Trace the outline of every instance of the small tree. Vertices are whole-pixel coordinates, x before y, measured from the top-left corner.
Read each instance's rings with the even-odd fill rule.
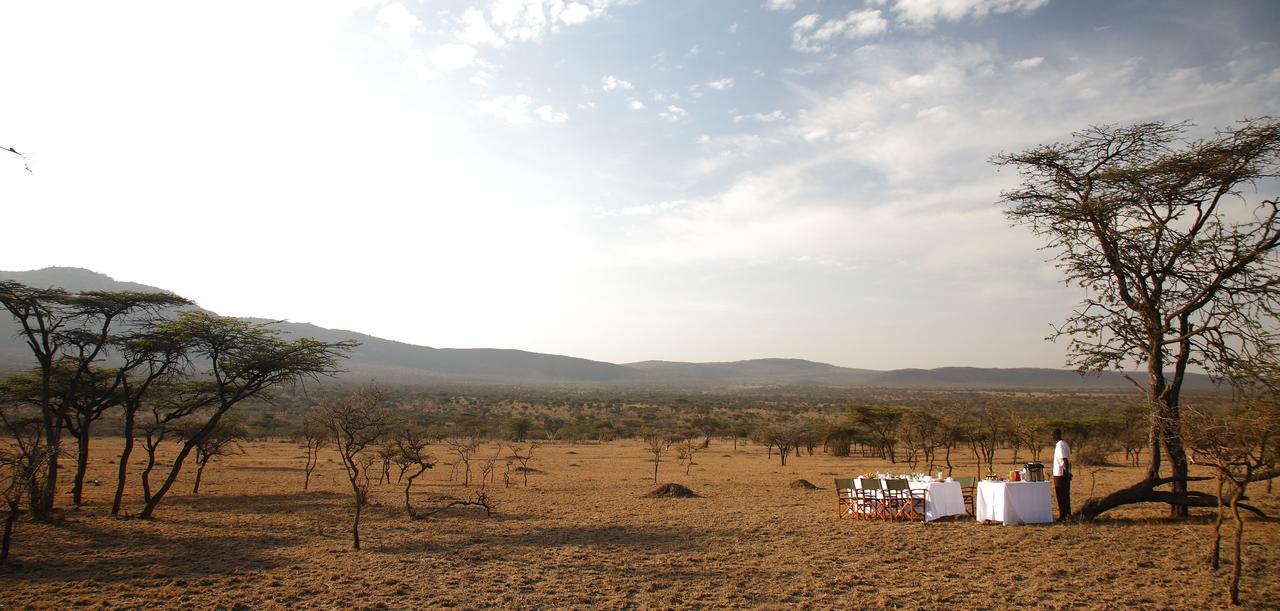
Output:
[[[306,451],[306,459],[304,469],[304,491],[309,490],[309,482],[318,463],[319,450],[328,443],[330,438],[328,427],[321,413],[310,413],[305,417],[300,433],[300,437]]]
[[[384,405],[386,400],[385,393],[371,384],[361,388],[349,395],[325,404],[322,409],[331,437],[340,457],[353,493],[354,515],[352,526],[353,549],[360,550],[360,523],[363,509],[368,505],[369,471],[375,461],[371,448],[381,439],[389,423],[389,415]]]
[[[514,444],[509,444],[509,448],[511,453],[511,457],[519,463],[524,487],[528,487],[528,477],[530,469],[530,463],[533,459],[534,451],[539,445],[535,443],[530,443],[526,445]]]
[[[394,436],[393,443],[396,450],[395,460],[401,467],[401,473],[409,471],[404,490],[404,499],[406,511],[411,518],[417,519],[418,515],[415,511],[411,501],[411,489],[416,479],[435,465],[435,459],[426,450],[430,443],[430,439],[425,430],[420,427],[412,426],[404,426]]]
[[[481,440],[477,437],[456,437],[448,440],[446,444],[450,451],[457,456],[458,461],[454,463],[456,467],[460,463],[464,468],[464,487],[469,487],[471,482],[471,464],[475,454],[479,447]]]
[[[654,483],[658,482],[659,467],[662,455],[669,449],[673,442],[669,437],[656,433],[650,433],[644,436],[644,441],[646,449],[652,456],[650,460],[654,465]]]
[[[511,433],[512,440],[518,443],[523,443],[528,436],[534,425],[532,419],[526,416],[515,416],[508,421],[507,426]]]
[[[1234,520],[1234,562],[1228,593],[1231,605],[1240,605],[1240,582],[1243,565],[1243,536],[1245,523],[1241,514],[1242,507],[1258,511],[1242,502],[1249,482],[1274,479],[1280,472],[1275,466],[1280,448],[1280,413],[1273,395],[1262,400],[1251,399],[1231,414],[1217,417],[1190,410],[1185,414],[1187,425],[1185,434],[1195,462],[1213,469],[1217,478],[1217,511],[1210,562],[1215,571],[1219,568],[1222,523],[1225,509],[1229,508]]]
[[[209,463],[221,457],[236,454],[243,454],[243,448],[239,443],[247,437],[247,431],[241,423],[235,420],[229,418],[220,420],[217,426],[202,438],[195,446],[194,458],[197,468],[192,491],[192,495],[198,495],[203,473]],[[196,422],[189,422],[183,433],[184,437],[192,433],[193,429],[201,424]]]
[[[691,467],[695,465],[696,455],[708,446],[703,445],[707,440],[705,437],[700,441],[692,437],[688,437],[680,441],[677,450],[678,452],[677,457],[684,465],[686,469],[686,475],[690,475]]]
[[[0,541],[0,565],[8,561],[14,529],[22,511],[23,499],[40,492],[40,475],[49,454],[49,449],[44,440],[42,422],[38,413],[32,410],[26,410],[0,396],[0,423],[9,435],[7,442],[0,445],[0,492],[3,496],[7,512],[4,519],[3,537]]]

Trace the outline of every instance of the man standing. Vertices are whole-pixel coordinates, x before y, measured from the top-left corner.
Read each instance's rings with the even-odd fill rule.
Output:
[[[1055,445],[1052,469],[1052,477],[1054,493],[1057,500],[1059,520],[1064,521],[1071,515],[1070,488],[1071,476],[1070,457],[1070,449],[1068,445],[1062,438],[1061,429],[1054,428],[1053,433]]]

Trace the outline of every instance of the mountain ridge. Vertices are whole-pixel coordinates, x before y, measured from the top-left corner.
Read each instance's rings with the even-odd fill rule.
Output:
[[[721,362],[693,362],[650,360],[618,364],[570,356],[500,348],[438,348],[412,344],[347,330],[323,328],[315,324],[246,317],[251,322],[270,323],[286,334],[331,342],[352,339],[361,343],[352,353],[342,377],[349,380],[372,379],[395,384],[462,383],[516,385],[622,386],[699,389],[760,386],[867,387],[918,389],[1084,390],[1130,388],[1130,384],[1114,372],[1084,376],[1069,370],[1024,367],[1016,368],[944,367],[929,369],[910,368],[890,370],[848,368],[800,358],[763,358]],[[81,268],[52,267],[23,272],[0,271],[0,279],[17,281],[42,288],[56,286],[75,291],[95,290],[170,291],[137,283],[117,281],[107,275]],[[0,321],[0,332],[12,341],[0,341],[0,369],[11,370],[27,366],[31,355],[15,334],[17,325],[7,317]],[[1187,388],[1213,388],[1207,376],[1192,373]]]

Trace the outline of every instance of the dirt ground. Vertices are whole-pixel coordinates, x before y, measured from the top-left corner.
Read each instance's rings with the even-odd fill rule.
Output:
[[[186,473],[152,521],[112,519],[108,515],[118,440],[97,440],[89,477],[105,483],[87,486],[87,504],[54,526],[20,522],[13,553],[17,566],[0,569],[0,608],[138,607],[191,608],[651,607],[776,607],[1041,608],[1211,608],[1224,606],[1229,563],[1216,575],[1206,564],[1212,525],[1204,509],[1191,521],[1168,522],[1160,505],[1124,509],[1095,524],[1012,527],[965,522],[883,523],[838,519],[832,480],[878,470],[906,471],[873,459],[801,456],[782,468],[757,445],[733,449],[728,441],[713,441],[687,476],[672,450],[660,468],[660,481],[685,483],[703,499],[641,499],[656,487],[641,443],[544,444],[537,449],[528,486],[503,487],[501,476],[488,490],[500,505],[494,518],[472,509],[455,509],[427,521],[411,521],[404,512],[399,485],[374,485],[375,506],[365,515],[363,551],[350,550],[350,495],[335,454],[324,454],[310,492],[302,492],[303,449],[288,443],[246,443],[246,453],[209,466],[199,496],[190,496],[191,473]],[[1280,608],[1280,522],[1249,518],[1243,593],[1246,606]],[[1138,479],[1138,468],[1077,469],[1075,503]],[[467,492],[442,463],[420,479],[420,504],[437,495],[463,495]],[[1272,515],[1280,514],[1280,499],[1258,485],[1251,496]],[[818,484],[817,491],[787,487],[797,477]],[[136,494],[128,498],[130,513],[140,508]],[[956,475],[975,471],[970,457]]]

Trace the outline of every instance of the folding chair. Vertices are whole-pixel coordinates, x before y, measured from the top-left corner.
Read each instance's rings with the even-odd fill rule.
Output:
[[[866,478],[860,478],[855,481],[855,515],[864,519],[889,519],[888,500],[883,490],[882,480]]]
[[[855,509],[855,496],[854,483],[853,479],[843,479],[837,478],[834,480],[837,496],[837,509],[839,518],[844,518],[853,514]]]
[[[886,486],[892,509],[892,516],[897,519],[909,520],[923,520],[925,513],[925,490],[911,490],[908,480],[893,478],[885,480]]]
[[[960,484],[967,513],[971,516],[976,516],[975,500],[977,483],[977,477],[960,477],[956,479]]]

